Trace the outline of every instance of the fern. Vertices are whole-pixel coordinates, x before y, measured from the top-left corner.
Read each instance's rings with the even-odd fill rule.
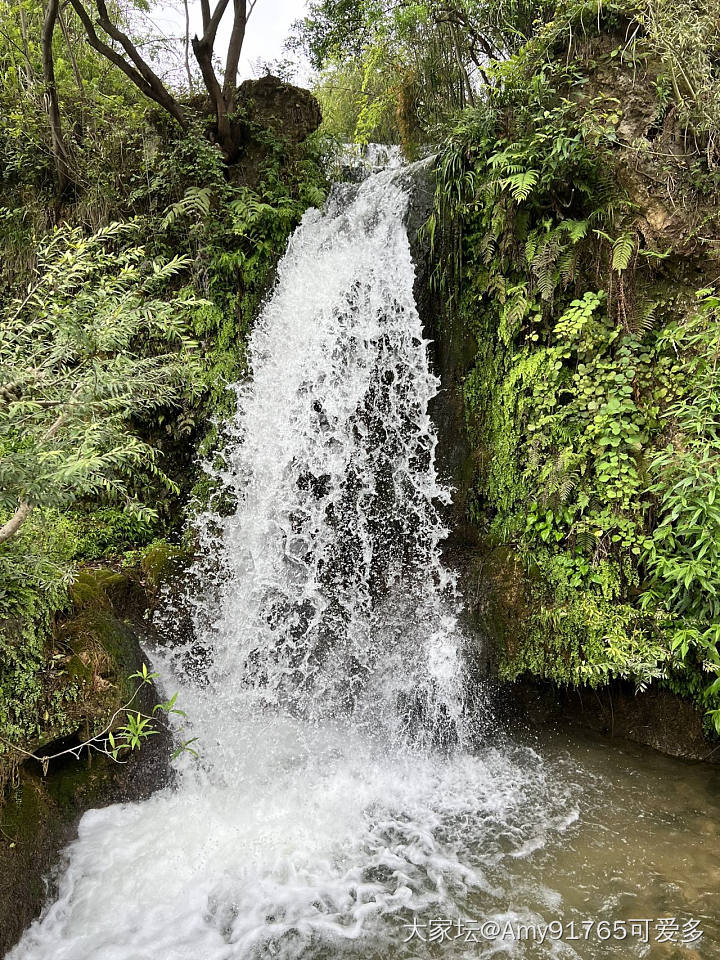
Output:
[[[575,244],[586,237],[589,227],[589,220],[565,220],[561,225],[563,229],[567,232],[571,243]]]
[[[575,279],[576,268],[580,252],[578,248],[572,247],[562,254],[558,261],[558,267],[563,285],[566,287]]]
[[[525,256],[528,264],[532,264],[533,261],[538,248],[538,239],[537,234],[533,233],[527,240],[525,244]]]
[[[0,312],[0,382],[5,385],[0,411],[0,448],[6,453],[0,462],[0,511],[11,515],[20,503],[63,510],[83,498],[104,496],[146,516],[150,513],[135,498],[136,477],[143,474],[158,478],[169,491],[178,488],[157,466],[158,450],[131,433],[132,420],[179,404],[184,390],[198,375],[197,344],[190,336],[188,316],[205,302],[186,296],[169,297],[166,284],[189,264],[183,256],[166,262],[149,260],[145,248],[110,244],[123,232],[111,227],[89,238],[78,229],[59,229],[39,252],[38,279],[31,296],[7,303]],[[145,353],[148,343],[155,343],[162,352]]]
[[[161,225],[163,229],[167,229],[180,219],[187,217],[195,217],[204,220],[209,214],[212,196],[211,189],[204,187],[190,187],[186,191],[182,199],[173,204],[167,211]]]
[[[595,535],[585,522],[574,525],[571,532],[571,536],[574,542],[575,549],[582,554],[586,556],[590,556],[594,553],[597,539]]]
[[[491,263],[496,253],[497,245],[496,238],[489,232],[482,240],[479,246],[478,252],[483,262],[487,265]]]
[[[612,269],[620,273],[627,269],[635,249],[636,243],[636,235],[627,232],[622,234],[614,241],[612,249]]]
[[[538,172],[534,170],[527,170],[527,171],[515,173],[505,178],[501,181],[502,187],[509,190],[514,200],[521,202],[527,200],[538,180],[539,176]]]
[[[659,301],[642,297],[636,304],[632,313],[628,319],[628,324],[632,333],[637,334],[648,334],[653,328],[656,321],[656,311],[659,305]]]
[[[555,271],[560,245],[557,233],[552,233],[543,238],[538,247],[532,261],[532,268],[537,280],[537,284],[543,300],[548,301],[552,300],[556,282]]]
[[[530,305],[527,294],[527,284],[521,284],[509,290],[506,302],[502,309],[499,333],[504,343],[508,345],[527,314]]]

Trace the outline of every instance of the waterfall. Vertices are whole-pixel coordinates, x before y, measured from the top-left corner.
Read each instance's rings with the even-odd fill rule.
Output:
[[[293,237],[280,267],[277,285],[250,338],[252,378],[238,389],[238,413],[229,431],[228,459],[217,479],[224,499],[236,505],[230,516],[206,515],[201,524],[204,563],[194,576],[203,586],[197,606],[196,634],[211,639],[205,672],[213,695],[214,710],[236,711],[239,690],[243,690],[241,710],[292,708],[310,718],[352,715],[356,725],[414,728],[437,732],[442,717],[458,731],[462,712],[462,676],[450,576],[441,563],[440,544],[446,533],[436,507],[450,500],[450,491],[438,481],[435,468],[436,435],[427,408],[439,384],[428,368],[427,346],[413,296],[414,270],[403,220],[408,199],[405,174],[387,171],[365,181],[349,201],[347,189],[337,188],[325,214],[310,210]]]
[[[198,522],[199,557],[187,578],[192,630],[150,653],[164,685],[188,714],[183,735],[196,737],[201,759],[179,758],[177,783],[143,802],[87,812],[66,854],[56,898],[9,956],[14,960],[165,960],[429,956],[432,944],[403,948],[403,924],[414,914],[457,918],[479,902],[487,912],[502,910],[504,861],[532,849],[574,817],[571,797],[548,787],[548,768],[532,750],[507,744],[479,745],[465,702],[464,646],[454,579],[442,562],[442,507],[452,495],[435,470],[436,435],[427,407],[438,389],[413,296],[414,269],[404,222],[408,201],[408,172],[386,169],[357,186],[337,187],[323,212],[309,210],[292,238],[250,342],[252,376],[237,388],[237,416],[226,428],[226,450],[213,467],[214,505]]]

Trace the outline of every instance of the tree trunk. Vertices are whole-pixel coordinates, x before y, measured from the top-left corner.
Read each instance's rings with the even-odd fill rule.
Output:
[[[227,8],[229,0],[218,0],[214,10],[211,15],[209,0],[201,0],[203,31],[202,37],[195,36],[192,41],[192,47],[215,112],[217,138],[226,160],[234,160],[238,151],[238,145],[235,141],[230,121],[230,115],[234,109],[239,59],[244,39],[247,5],[246,0],[233,0],[234,17],[228,50],[224,82],[221,87],[213,66],[213,57],[218,26]]]
[[[223,87],[223,96],[228,113],[232,113],[235,107],[235,99],[237,87],[237,77],[240,57],[244,41],[247,18],[247,9],[246,0],[233,0],[234,19],[228,49]]]
[[[203,30],[202,37],[192,37],[192,48],[215,113],[217,140],[227,161],[235,159],[239,149],[229,118],[236,106],[238,65],[244,41],[247,19],[257,0],[233,0],[233,23],[229,43],[223,85],[219,82],[213,64],[217,30],[231,0],[217,0],[213,11],[209,0],[200,0]],[[125,73],[141,92],[166,110],[185,129],[188,124],[181,106],[142,57],[132,40],[113,22],[106,0],[93,0],[97,15],[96,22],[108,37],[122,48],[123,53],[100,38],[86,5],[87,0],[68,0],[82,23],[89,43],[98,52]],[[186,50],[186,70],[191,90],[192,80]],[[186,0],[185,1],[187,31],[188,25]]]
[[[192,41],[193,52],[200,68],[202,77],[211,99],[215,112],[218,141],[226,155],[227,147],[231,139],[230,125],[225,101],[221,87],[215,73],[212,62],[213,50],[213,43],[207,42],[206,35],[201,38],[195,36]]]
[[[56,23],[58,18],[59,0],[48,0],[41,36],[46,106],[50,124],[53,156],[55,164],[58,196],[62,196],[71,181],[68,163],[68,154],[63,135],[57,92],[52,45]]]

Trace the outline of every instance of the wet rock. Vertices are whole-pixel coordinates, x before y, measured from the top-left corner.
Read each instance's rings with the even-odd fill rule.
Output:
[[[560,688],[547,681],[522,678],[504,687],[502,696],[509,718],[523,726],[578,724],[604,736],[629,740],[674,757],[720,763],[720,750],[704,734],[701,714],[691,703],[667,690],[652,687],[642,692],[636,692],[634,685],[623,681],[614,681],[599,691]]]
[[[50,762],[46,772],[38,761],[29,759],[14,769],[0,808],[0,957],[6,953],[52,895],[54,871],[63,848],[75,838],[79,819],[88,809],[145,798],[169,780],[170,738],[163,731],[148,740],[142,750],[117,763],[99,754],[84,752],[79,760],[70,755]],[[146,662],[139,643],[145,631],[143,614],[151,600],[140,577],[105,569],[87,569],[78,576],[73,588],[74,607],[68,617],[57,626],[54,646],[58,653],[56,692],[62,698],[64,686],[77,692],[64,709],[62,731],[45,730],[35,743],[28,744],[29,751],[44,757],[78,745],[103,728],[108,718],[132,697],[138,682],[127,679]],[[132,706],[148,714],[159,700],[152,685],[144,685]]]
[[[406,217],[406,224],[416,271],[414,294],[426,336],[430,342],[432,368],[441,381],[440,391],[431,404],[430,412],[438,432],[437,465],[442,480],[454,488],[452,507],[446,511],[446,522],[452,532],[446,546],[447,552],[455,557],[452,565],[462,562],[467,544],[475,542],[477,536],[467,522],[467,497],[471,486],[474,470],[466,427],[462,390],[463,381],[475,361],[476,345],[472,332],[461,322],[457,312],[448,309],[444,293],[432,282],[437,263],[437,253],[434,249],[427,223],[434,209],[436,181],[436,156],[430,156],[406,167],[398,174],[408,179],[410,200]]]

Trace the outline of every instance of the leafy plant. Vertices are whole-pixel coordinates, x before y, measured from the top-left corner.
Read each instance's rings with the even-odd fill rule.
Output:
[[[659,498],[658,521],[651,535],[644,543],[652,584],[645,603],[660,602],[675,617],[670,646],[685,660],[694,655],[700,662],[704,671],[716,677],[704,693],[709,703],[720,689],[720,506],[720,298],[713,289],[699,290],[697,309],[682,322],[672,324],[662,333],[662,341],[682,358],[683,368],[676,395],[664,414],[668,427],[666,445],[655,454],[651,464],[652,490]],[[720,711],[715,710],[711,713],[716,727],[720,733]]]
[[[22,748],[0,736],[0,742],[7,748],[25,757],[38,761],[42,765],[43,775],[47,774],[52,761],[68,756],[79,759],[84,752],[96,752],[108,757],[118,763],[128,762],[123,757],[129,752],[140,750],[151,737],[159,734],[157,714],[187,716],[175,707],[177,692],[169,701],[157,704],[149,717],[132,707],[144,687],[151,685],[158,675],[148,671],[147,664],[143,663],[140,670],[127,679],[140,681],[129,700],[114,712],[100,732],[72,746],[52,754],[37,755]],[[173,760],[186,751],[197,758],[197,751],[190,746],[198,738],[183,741],[173,754]]]
[[[606,68],[614,55],[601,31],[615,17],[634,17],[638,10],[622,4],[604,5],[591,28],[579,21],[581,4],[564,5],[513,58],[488,66],[487,102],[463,114],[440,155],[436,209],[428,228],[441,264],[434,279],[477,342],[475,361],[465,380],[464,397],[477,474],[469,511],[490,544],[509,548],[524,566],[527,609],[514,625],[501,670],[511,679],[526,671],[566,684],[599,686],[621,678],[641,688],[661,682],[701,704],[720,732],[718,643],[720,616],[718,500],[718,301],[714,291],[701,291],[698,308],[688,311],[683,294],[670,295],[659,269],[670,253],[650,245],[616,176],[619,108],[585,90],[591,69]],[[574,46],[575,29],[601,35],[599,63]]]
[[[39,252],[37,278],[24,297],[5,305],[0,338],[0,507],[12,515],[0,531],[0,542],[15,534],[33,507],[66,508],[82,497],[95,496],[119,503],[146,519],[154,513],[137,498],[138,475],[149,475],[171,489],[175,486],[158,465],[158,450],[132,432],[131,420],[177,404],[187,384],[192,382],[195,344],[188,334],[186,317],[200,302],[192,297],[160,298],[160,294],[188,263],[177,257],[167,262],[148,260],[140,247],[125,247],[119,242],[132,230],[114,224],[88,239],[78,230],[57,231]],[[150,350],[153,343],[163,343],[164,351]]]

